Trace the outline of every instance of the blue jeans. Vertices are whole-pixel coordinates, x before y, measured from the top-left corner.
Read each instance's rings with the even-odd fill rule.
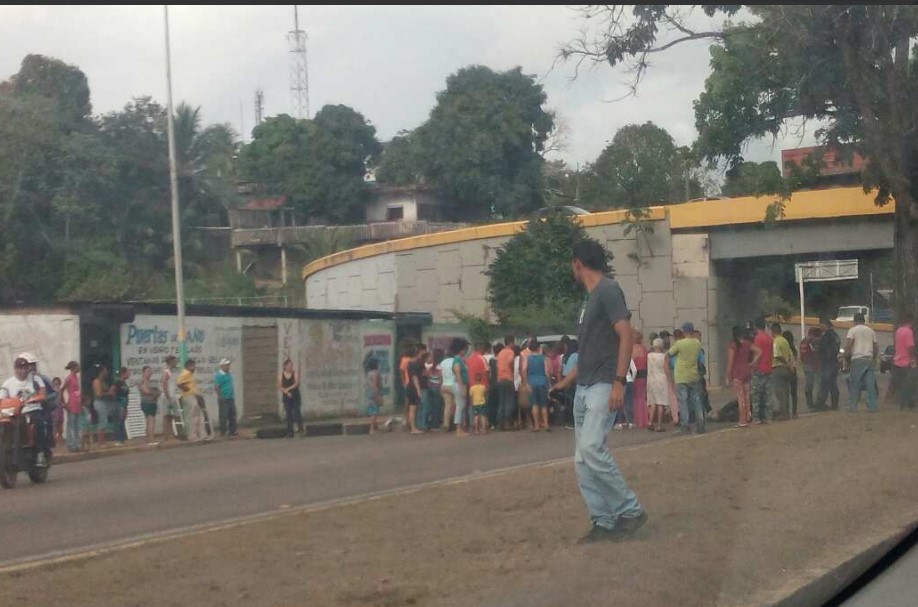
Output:
[[[127,440],[127,435],[125,426],[126,404],[120,402],[112,404],[112,408],[109,412],[109,419],[113,429],[113,439],[119,442],[123,442]]]
[[[808,410],[814,410],[814,390],[817,382],[818,374],[816,370],[804,368],[805,383],[804,392]]]
[[[67,445],[70,450],[75,450],[80,448],[82,440],[80,422],[81,414],[74,414],[67,411],[66,414],[66,441]]]
[[[679,407],[679,417],[681,429],[689,430],[690,408],[696,423],[696,428],[699,433],[705,432],[706,428],[703,405],[702,394],[704,387],[702,381],[691,383],[680,383],[676,384],[676,394]]]
[[[871,358],[860,358],[858,359],[852,359],[850,363],[849,386],[849,411],[856,411],[858,406],[859,398],[861,390],[865,389],[867,393],[867,402],[868,410],[874,412],[877,410],[877,386],[875,374],[874,363]]]
[[[765,374],[755,371],[751,383],[751,400],[753,415],[759,422],[764,423],[769,421],[770,413],[770,395],[771,373]]]
[[[837,409],[840,397],[837,380],[838,372],[837,364],[828,364],[824,362],[820,370],[819,381],[817,392],[815,405],[816,409],[825,409],[827,397],[831,397],[831,409]]]
[[[428,423],[434,411],[434,403],[431,389],[425,388],[421,390],[420,403],[416,419],[416,427],[421,430],[426,430],[436,425]]]
[[[575,466],[580,490],[593,524],[612,529],[620,518],[638,517],[643,511],[634,494],[627,486],[624,479],[607,447],[607,435],[613,424],[613,417],[609,410],[609,400],[612,384],[599,383],[588,386],[578,384],[574,401],[575,443]]]
[[[218,398],[219,412],[219,431],[221,435],[225,436],[228,431],[231,435],[235,435],[237,431],[237,415],[234,397],[231,399]]]
[[[634,382],[628,382],[625,386],[624,407],[623,409],[624,413],[624,422],[632,425],[634,417]]]

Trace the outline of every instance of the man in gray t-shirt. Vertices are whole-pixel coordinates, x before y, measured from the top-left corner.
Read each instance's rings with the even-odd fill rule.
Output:
[[[612,384],[618,374],[617,364],[621,340],[613,326],[620,321],[629,321],[631,315],[626,305],[623,292],[617,282],[603,275],[596,286],[587,296],[581,309],[579,320],[579,355],[577,369],[577,384],[589,386],[598,383]],[[629,366],[626,361],[625,370]]]
[[[632,329],[624,295],[618,283],[606,276],[608,270],[605,249],[596,241],[589,239],[576,243],[573,253],[572,268],[575,278],[588,292],[579,315],[579,357],[575,368],[553,390],[563,389],[575,382],[577,387],[574,403],[575,439],[575,466],[580,490],[594,527],[580,542],[590,542],[621,539],[635,532],[646,521],[647,516],[622,476],[606,445],[606,437],[612,426],[615,412],[623,407],[626,374],[631,361]]]

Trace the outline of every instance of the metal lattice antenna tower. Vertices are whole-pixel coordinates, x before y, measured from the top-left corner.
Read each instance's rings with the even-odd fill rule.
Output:
[[[264,115],[264,94],[263,89],[259,88],[255,92],[255,126],[258,126],[263,121]]]
[[[298,11],[298,6],[294,4],[295,28],[287,33],[287,39],[290,45],[291,58],[290,75],[290,89],[293,108],[298,118],[310,118],[307,54],[306,47],[307,33],[299,28]]]

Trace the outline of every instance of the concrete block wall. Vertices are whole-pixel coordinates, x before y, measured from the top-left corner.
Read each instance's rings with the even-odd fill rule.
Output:
[[[307,300],[309,307],[429,312],[436,322],[455,322],[454,310],[476,315],[493,316],[487,301],[488,278],[484,272],[508,237],[492,237],[389,253],[349,262],[317,272],[307,279]],[[722,384],[723,334],[729,335],[730,326],[724,328],[718,325],[718,302],[721,285],[712,265],[707,234],[672,234],[668,219],[649,222],[651,230],[626,232],[622,223],[588,228],[589,234],[604,244],[614,255],[613,266],[632,315],[632,323],[646,334],[672,329],[689,320],[700,330],[708,355],[712,384]]]
[[[390,253],[357,260],[329,268],[311,277],[306,283],[305,292],[307,307],[311,309],[342,309],[388,311],[394,311],[397,291],[397,279],[395,254]]]
[[[718,314],[718,300],[722,285],[710,257],[710,242],[707,234],[672,234],[672,270],[674,283],[673,296],[676,318],[674,327],[691,321],[702,336],[702,340],[707,356],[708,381],[711,386],[723,386],[726,342],[723,335],[729,336],[730,326],[724,327]]]

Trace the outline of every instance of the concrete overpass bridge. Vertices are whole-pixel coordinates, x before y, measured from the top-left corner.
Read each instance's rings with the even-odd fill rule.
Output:
[[[762,220],[774,197],[748,197],[651,207],[646,222],[651,229],[625,234],[626,210],[603,212],[577,218],[588,231],[614,254],[614,269],[633,314],[633,323],[647,334],[693,321],[708,347],[713,382],[722,382],[723,356],[732,326],[748,319],[753,294],[739,267],[763,258],[780,257],[789,263],[893,248],[893,204],[877,208],[872,193],[864,193],[860,187],[794,192],[782,219],[767,223]],[[316,260],[303,269],[307,308],[426,312],[432,314],[435,322],[455,322],[452,309],[483,316],[489,314],[486,270],[500,247],[526,223],[514,222],[479,226],[368,245]]]

